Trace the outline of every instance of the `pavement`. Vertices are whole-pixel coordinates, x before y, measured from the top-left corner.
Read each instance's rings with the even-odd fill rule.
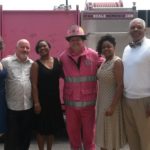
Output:
[[[66,141],[56,141],[53,145],[52,150],[70,150],[70,147],[68,142]],[[30,146],[29,150],[38,150],[38,147],[36,142],[34,141],[32,141]],[[4,144],[2,143],[0,143],[0,150],[4,150]],[[46,150],[46,146],[45,145],[45,150]]]
[[[70,150],[70,148],[68,140],[64,139],[60,140],[56,140],[53,145],[52,150]],[[35,140],[32,140],[29,150],[38,150],[37,144]],[[128,145],[125,145],[125,147],[119,150],[129,150],[129,149]],[[4,146],[2,141],[0,144],[0,150],[1,150],[5,149],[2,147]],[[46,146],[45,145],[45,150],[46,150]]]

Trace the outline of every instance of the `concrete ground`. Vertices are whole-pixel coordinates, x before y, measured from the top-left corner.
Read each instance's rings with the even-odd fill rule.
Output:
[[[69,145],[68,140],[64,139],[66,140],[56,140],[54,144],[53,143],[53,147],[52,150],[70,150],[70,146]],[[36,143],[34,139],[31,143],[30,148],[29,150],[38,150],[37,144]],[[127,144],[125,147],[120,150],[129,150],[129,148]],[[0,146],[0,150],[3,150],[3,144],[1,141]],[[46,148],[44,149],[46,150]]]
[[[56,141],[53,145],[52,150],[70,150],[69,143],[66,141]],[[38,149],[37,145],[35,141],[32,141],[30,146],[29,150],[38,150]],[[2,143],[0,143],[0,150],[4,150],[4,144]],[[45,145],[45,150],[46,150],[46,146]]]
[[[62,138],[58,137],[56,138],[53,144],[52,150],[70,150],[70,146],[68,140],[67,135],[65,136],[60,137]],[[35,136],[33,136],[29,150],[38,150],[38,148],[37,144],[35,140]],[[4,138],[1,137],[0,140],[0,150],[4,150]],[[129,150],[129,149],[128,145],[126,145],[121,149],[119,150]],[[100,150],[98,148],[95,150]],[[45,150],[46,150],[46,146],[45,145]]]

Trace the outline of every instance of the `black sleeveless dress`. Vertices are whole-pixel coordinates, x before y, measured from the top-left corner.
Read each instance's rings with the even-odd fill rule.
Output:
[[[39,60],[37,60],[38,66],[39,64],[38,81],[38,85],[39,99],[42,109],[41,113],[35,115],[35,128],[37,132],[44,135],[48,135],[52,134],[54,135],[60,133],[64,130],[65,126],[64,123],[63,114],[61,108],[60,96],[59,91],[59,78],[62,70],[59,62],[55,57],[54,60],[54,64],[52,69],[49,69],[44,66]]]

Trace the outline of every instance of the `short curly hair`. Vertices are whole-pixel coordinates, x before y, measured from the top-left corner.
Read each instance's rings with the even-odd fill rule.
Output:
[[[46,42],[50,50],[51,46],[50,43],[46,40],[39,40],[36,45],[35,48],[36,53],[38,54],[39,52],[40,43],[42,42]]]
[[[97,44],[96,51],[99,52],[97,53],[101,55],[102,53],[102,46],[105,41],[108,41],[113,44],[114,48],[116,45],[116,41],[114,37],[110,34],[105,34],[107,35],[102,36],[98,42]]]

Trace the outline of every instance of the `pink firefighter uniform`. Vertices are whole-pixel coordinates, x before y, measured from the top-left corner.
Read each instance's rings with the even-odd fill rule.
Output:
[[[74,150],[81,150],[83,144],[84,150],[95,150],[94,138],[95,134],[95,107],[97,91],[97,83],[96,74],[98,66],[99,58],[97,52],[91,49],[84,46],[79,50],[78,54],[77,52],[73,53],[71,47],[70,47],[61,55],[60,60],[61,61],[64,73],[64,88],[63,95],[64,101],[66,108],[66,119],[67,131],[69,136],[69,140],[71,145],[71,149]],[[80,26],[74,25],[69,29],[69,30],[66,38],[70,44],[70,40],[74,37],[80,37],[83,43],[86,38],[86,36],[83,30]]]

